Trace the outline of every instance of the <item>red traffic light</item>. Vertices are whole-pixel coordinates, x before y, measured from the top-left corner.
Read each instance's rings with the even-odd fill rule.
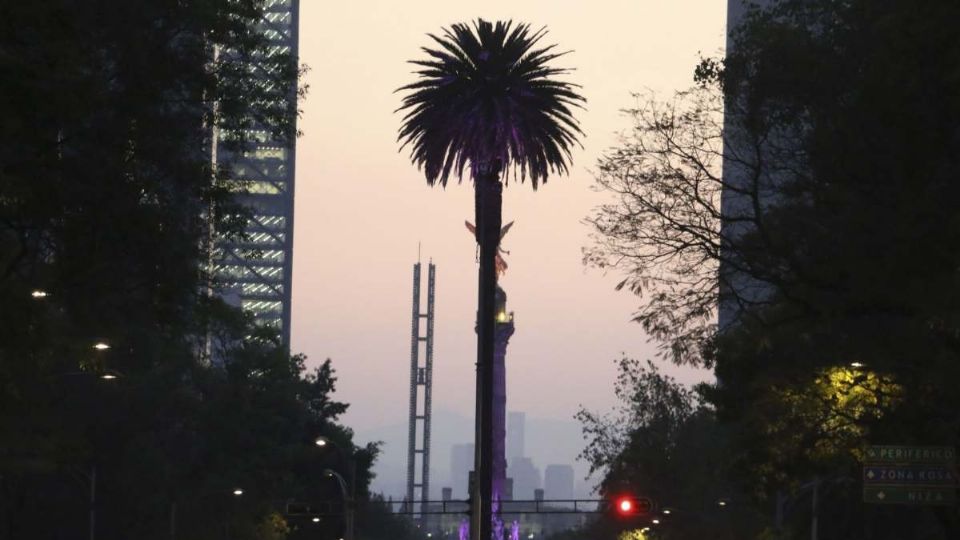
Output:
[[[645,515],[651,513],[653,505],[651,500],[646,498],[629,495],[616,497],[613,501],[613,508],[616,514],[622,517],[627,517]]]

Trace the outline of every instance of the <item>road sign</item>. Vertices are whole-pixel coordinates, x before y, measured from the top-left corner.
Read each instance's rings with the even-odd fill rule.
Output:
[[[956,489],[952,487],[914,487],[892,486],[864,486],[864,502],[876,504],[923,505],[934,506],[952,506],[956,504]]]
[[[911,464],[934,463],[954,463],[956,458],[956,449],[952,447],[930,446],[884,445],[868,446],[865,461],[869,463],[898,463]]]
[[[951,506],[956,504],[957,472],[955,467],[956,457],[956,449],[952,447],[935,446],[881,445],[867,447],[863,471],[864,499],[866,503],[885,504]]]
[[[952,466],[942,465],[895,465],[864,465],[864,483],[872,485],[899,485],[922,486],[956,486],[956,476]]]

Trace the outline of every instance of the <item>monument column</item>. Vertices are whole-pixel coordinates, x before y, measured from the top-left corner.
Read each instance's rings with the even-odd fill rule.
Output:
[[[494,356],[493,417],[493,502],[492,506],[494,538],[498,539],[503,538],[503,523],[499,512],[505,493],[507,464],[505,443],[506,439],[506,378],[505,359],[507,347],[510,338],[514,332],[513,314],[506,311],[506,293],[498,285],[497,292]]]

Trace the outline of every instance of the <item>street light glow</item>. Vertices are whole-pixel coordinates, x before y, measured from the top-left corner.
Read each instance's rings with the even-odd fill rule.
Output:
[[[102,375],[99,377],[103,380],[114,380],[118,378],[116,374],[106,373]]]
[[[30,295],[34,298],[39,299],[45,298],[49,296],[49,295],[50,294],[43,290],[38,289],[32,291]]]
[[[110,345],[106,343],[101,341],[94,344],[93,347],[94,349],[99,351],[111,349]]]
[[[655,525],[656,525],[660,524],[660,520],[655,518],[656,519],[651,520],[651,523]]]
[[[860,368],[864,367],[864,364],[860,362],[852,362],[851,364],[850,362],[850,367],[855,368]]]
[[[236,489],[234,489],[232,493],[236,496],[240,496],[244,493],[242,489],[238,488]]]
[[[320,522],[320,518],[319,517],[316,517],[312,518],[312,520],[314,523],[318,523]]]
[[[670,513],[673,512],[669,509],[665,509],[661,512],[666,515],[672,514]]]
[[[325,447],[328,443],[328,441],[323,437],[318,437],[315,441],[315,445],[319,447]]]

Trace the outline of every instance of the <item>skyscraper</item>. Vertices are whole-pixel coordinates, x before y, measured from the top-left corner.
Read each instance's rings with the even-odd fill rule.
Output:
[[[454,444],[451,449],[451,473],[452,495],[454,499],[466,499],[468,495],[468,482],[469,472],[473,469],[475,448],[474,444]]]
[[[735,239],[754,230],[756,219],[753,194],[760,199],[762,205],[775,196],[776,174],[769,171],[770,167],[761,167],[761,163],[776,162],[776,158],[766,155],[771,153],[770,139],[760,144],[743,125],[743,106],[737,101],[724,101],[724,154],[722,175],[723,187],[721,198],[721,236],[724,240],[720,250],[723,254],[718,273],[720,296],[718,308],[718,328],[723,331],[735,326],[746,308],[763,302],[770,294],[771,286],[742,270],[750,266],[741,260],[741,252],[732,245]],[[734,38],[736,30],[743,21],[750,6],[763,9],[769,5],[769,0],[727,0],[727,30],[726,49],[729,54],[737,46]],[[781,141],[771,146],[776,148],[787,142]],[[757,171],[761,171],[761,178],[753,179]]]
[[[512,411],[508,413],[506,440],[507,460],[512,463],[513,459],[524,457],[525,453],[525,434],[525,412],[520,412]]]
[[[240,240],[216,240],[213,256],[214,274],[223,287],[221,295],[229,303],[252,313],[258,324],[274,328],[283,343],[289,345],[290,329],[295,177],[295,141],[279,142],[272,136],[271,126],[256,124],[246,133],[251,145],[242,153],[226,151],[222,144],[222,134],[218,134],[214,158],[218,164],[229,164],[237,202],[250,209],[251,215],[246,227],[247,237]],[[259,27],[269,44],[263,63],[254,61],[249,71],[253,77],[268,66],[267,60],[278,55],[288,54],[297,59],[298,50],[299,0],[265,0],[265,12]],[[289,94],[291,114],[296,115],[296,91]]]
[[[513,479],[513,499],[518,500],[530,500],[534,499],[534,491],[541,488],[541,476],[540,471],[529,457],[511,457],[508,462],[507,476]]]
[[[568,500],[573,499],[574,487],[574,472],[572,466],[568,465],[559,465],[555,464],[546,466],[544,474],[544,489],[546,500]]]

